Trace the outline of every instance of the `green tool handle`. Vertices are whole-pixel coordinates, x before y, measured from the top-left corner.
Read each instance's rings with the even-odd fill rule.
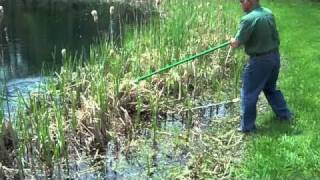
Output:
[[[150,73],[137,78],[135,81],[135,83],[139,83],[139,82],[148,78],[156,74],[158,74],[168,70],[174,67],[179,65],[190,61],[202,56],[210,53],[216,50],[226,46],[230,44],[230,42],[226,42],[217,46],[204,51],[200,53],[186,58],[182,60],[176,62],[172,64],[162,68]]]

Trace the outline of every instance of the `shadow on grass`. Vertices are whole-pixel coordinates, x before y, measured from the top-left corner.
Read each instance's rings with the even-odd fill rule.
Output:
[[[268,113],[266,114],[261,116],[257,123],[258,125],[258,130],[256,134],[256,136],[265,136],[276,137],[285,135],[290,136],[295,136],[300,135],[304,132],[302,130],[298,128],[297,123],[297,117],[292,121],[291,122],[285,121],[280,121],[277,117],[270,113]]]

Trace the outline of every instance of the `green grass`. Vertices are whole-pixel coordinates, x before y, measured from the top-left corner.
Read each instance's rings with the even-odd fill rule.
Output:
[[[270,112],[269,113],[257,119],[260,130],[256,135],[250,137],[247,143],[247,150],[244,156],[243,162],[236,172],[236,179],[318,179],[320,176],[320,156],[319,123],[320,113],[318,109],[320,106],[320,81],[319,77],[320,67],[319,58],[320,36],[319,32],[320,26],[320,3],[296,0],[283,1],[263,1],[264,6],[271,8],[276,16],[281,38],[281,51],[284,58],[283,64],[284,64],[279,82],[279,86],[286,98],[288,104],[295,114],[295,121],[293,125],[283,124],[276,122]]]

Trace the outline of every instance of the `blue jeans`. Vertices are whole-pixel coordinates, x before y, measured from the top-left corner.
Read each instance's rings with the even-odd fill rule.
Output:
[[[273,52],[260,56],[251,56],[244,70],[243,77],[242,76],[243,82],[241,92],[241,98],[240,119],[241,117],[240,127],[242,131],[251,131],[256,129],[255,123],[257,111],[256,106],[259,94],[263,91],[269,103],[277,117],[281,119],[290,119],[292,115],[287,106],[285,99],[280,90],[276,90],[276,84],[278,77],[280,66],[280,56],[278,52]]]

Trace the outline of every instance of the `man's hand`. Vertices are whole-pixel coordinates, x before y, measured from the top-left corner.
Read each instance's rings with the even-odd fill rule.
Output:
[[[240,42],[234,38],[233,37],[230,41],[230,44],[232,48],[238,48],[240,46]]]

